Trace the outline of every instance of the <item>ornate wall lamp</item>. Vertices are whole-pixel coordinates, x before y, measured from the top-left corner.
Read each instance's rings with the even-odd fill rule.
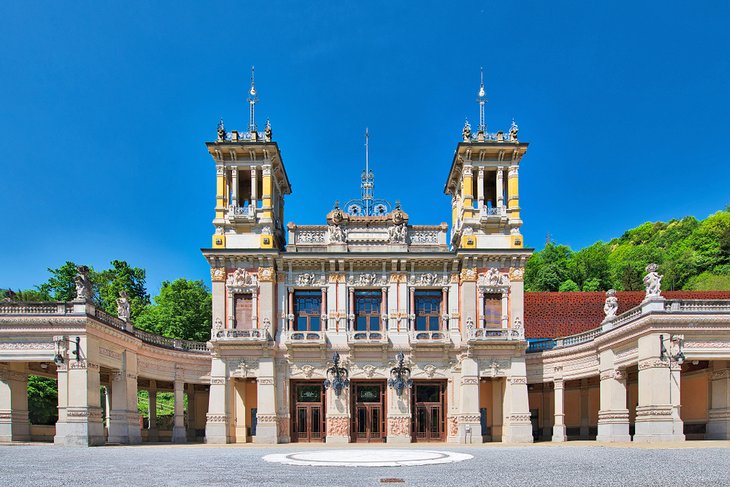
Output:
[[[63,365],[64,361],[64,357],[62,352],[65,351],[65,346],[69,341],[68,337],[62,337],[56,340],[56,353],[54,357],[54,363],[58,366]],[[75,355],[76,361],[80,361],[80,344],[81,338],[77,336],[75,340],[75,349],[70,352]]]
[[[325,389],[332,387],[336,396],[339,396],[344,388],[349,386],[348,371],[347,369],[339,366],[340,356],[338,352],[335,352],[333,356],[334,365],[326,370],[327,377],[332,376],[332,380],[328,379],[325,379],[323,384]]]
[[[403,352],[399,352],[396,356],[396,358],[398,365],[391,369],[391,377],[388,381],[389,387],[395,389],[396,393],[399,397],[402,395],[404,389],[411,388],[413,382],[410,378],[411,371],[410,368],[404,366],[404,360],[405,358]]]

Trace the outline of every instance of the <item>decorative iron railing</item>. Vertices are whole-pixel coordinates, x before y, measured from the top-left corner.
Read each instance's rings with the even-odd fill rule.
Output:
[[[480,217],[501,216],[507,216],[507,210],[505,206],[493,207],[481,206]]]

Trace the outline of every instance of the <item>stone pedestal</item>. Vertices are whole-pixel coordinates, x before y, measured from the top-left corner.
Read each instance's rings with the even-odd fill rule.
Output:
[[[730,369],[727,361],[718,361],[712,363],[713,367],[710,383],[711,400],[706,433],[706,439],[711,439],[726,440],[730,439]]]
[[[326,437],[325,442],[328,444],[346,444],[350,442],[350,416],[340,416],[328,415],[326,419]]]

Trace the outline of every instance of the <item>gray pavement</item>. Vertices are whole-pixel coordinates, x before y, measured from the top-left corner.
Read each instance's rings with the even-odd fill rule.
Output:
[[[461,452],[472,454],[475,458],[458,463],[413,467],[312,467],[281,465],[264,462],[261,457],[267,454],[295,452],[328,447],[305,445],[255,446],[155,445],[126,447],[114,446],[95,448],[61,448],[50,445],[13,445],[0,447],[0,485],[7,486],[204,486],[344,486],[477,486],[498,485],[502,487],[559,485],[572,486],[666,486],[683,485],[720,487],[730,485],[730,449],[727,442],[714,444],[705,442],[697,447],[681,443],[675,447],[619,447],[598,445],[594,443],[563,445],[500,446],[464,447],[444,444],[416,445],[409,447]]]

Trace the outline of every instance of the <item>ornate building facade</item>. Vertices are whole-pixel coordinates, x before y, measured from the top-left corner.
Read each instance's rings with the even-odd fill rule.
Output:
[[[524,266],[532,251],[525,247],[520,229],[519,168],[529,144],[520,141],[514,121],[507,132],[487,133],[484,117],[485,89],[479,88],[479,125],[474,133],[467,122],[446,175],[445,193],[451,196],[451,224],[411,225],[405,208],[374,197],[374,176],[365,162],[360,197],[334,207],[317,225],[285,223],[285,199],[292,187],[269,122],[261,133],[254,122],[257,93],[251,82],[249,127],[244,132],[227,131],[220,121],[216,140],[206,144],[216,172],[216,203],[211,246],[202,250],[210,266],[213,302],[211,340],[205,343],[171,339],[140,330],[131,323],[127,295],[119,295],[117,318],[94,307],[87,269],[80,267],[73,302],[29,303],[7,300],[0,303],[0,441],[52,440],[59,445],[94,445],[148,441],[231,443],[448,441],[456,443],[558,441],[581,438],[611,442],[730,438],[730,293],[662,293],[658,267],[646,268],[645,292],[569,293],[524,293]],[[28,376],[55,378],[58,386],[58,421],[53,425],[30,424],[28,402]],[[174,393],[174,414],[167,430],[156,420],[156,396],[161,391]],[[143,426],[138,410],[140,389],[147,391],[149,412]]]
[[[211,248],[202,250],[211,267],[213,292],[212,375],[206,437],[208,442],[245,441],[255,423],[255,441],[268,442],[310,441],[345,442],[357,440],[399,442],[444,440],[481,443],[485,427],[493,438],[516,442],[532,440],[526,378],[522,275],[531,252],[522,243],[517,171],[529,144],[519,141],[516,124],[507,132],[487,133],[483,123],[483,101],[479,130],[473,134],[467,122],[446,177],[445,192],[452,198],[452,232],[446,223],[419,226],[409,224],[409,215],[399,206],[373,197],[374,175],[367,166],[362,176],[361,197],[329,212],[318,225],[284,224],[284,198],[292,191],[282,157],[268,124],[266,132],[226,132],[221,123],[217,140],[206,144],[216,166],[217,204]],[[349,385],[325,388],[323,382],[342,368]],[[405,387],[392,387],[399,372]],[[339,362],[334,370],[332,358],[336,352]],[[252,83],[251,105],[255,103],[255,90]],[[395,359],[402,352],[402,364]]]

